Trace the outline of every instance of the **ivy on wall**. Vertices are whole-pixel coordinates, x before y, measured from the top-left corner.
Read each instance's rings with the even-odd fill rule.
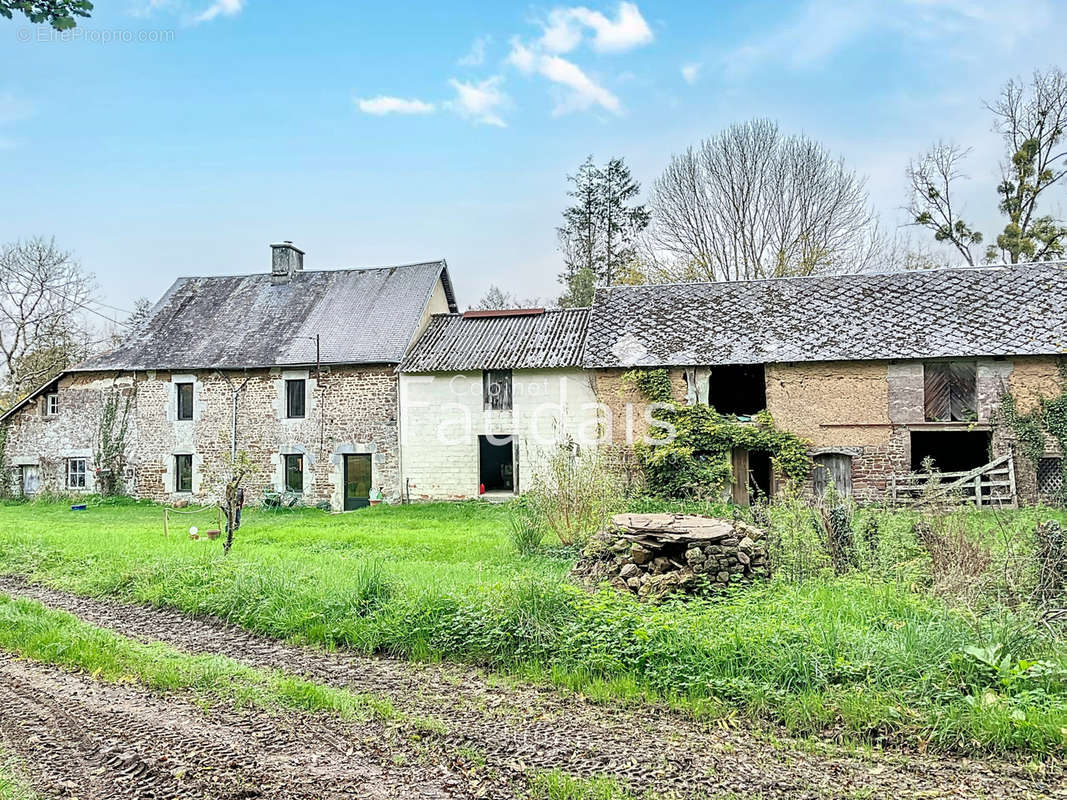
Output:
[[[810,474],[812,463],[808,453],[810,443],[800,437],[777,428],[771,415],[765,410],[756,415],[751,423],[740,423],[735,418],[723,415],[708,405],[683,405],[673,399],[669,374],[666,369],[634,369],[624,374],[624,378],[638,389],[649,401],[663,405],[652,413],[654,419],[675,429],[674,440],[668,440],[668,430],[659,424],[650,429],[649,438],[663,440],[652,444],[640,443],[634,447],[645,471],[649,487],[653,493],[670,496],[706,496],[718,493],[732,481],[731,451],[736,448],[769,453],[775,467],[790,480],[801,482]]]
[[[10,483],[11,477],[7,460],[7,449],[8,425],[6,421],[0,423],[0,499],[11,497],[11,487]]]
[[[1063,477],[1059,501],[1067,506],[1067,364],[1061,362],[1059,368],[1061,388],[1058,395],[1051,398],[1039,397],[1034,411],[1024,414],[1019,411],[1015,397],[1006,391],[1001,398],[999,421],[1011,428],[1021,452],[1035,466],[1045,453],[1047,436],[1057,441],[1062,454],[1061,467]]]

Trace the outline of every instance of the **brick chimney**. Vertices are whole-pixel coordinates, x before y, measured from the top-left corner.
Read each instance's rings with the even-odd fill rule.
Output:
[[[273,284],[289,283],[293,275],[303,269],[303,260],[304,252],[298,248],[294,246],[292,242],[287,240],[279,244],[271,244],[272,254],[272,264],[271,275]]]

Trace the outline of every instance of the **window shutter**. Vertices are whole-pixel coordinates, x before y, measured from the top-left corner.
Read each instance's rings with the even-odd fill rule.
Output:
[[[924,365],[924,393],[925,417],[927,421],[948,421],[951,417],[951,385],[949,365],[945,363],[929,363]]]
[[[954,362],[949,364],[950,394],[950,411],[951,419],[957,421],[969,421],[977,419],[976,374],[976,364],[972,362]]]

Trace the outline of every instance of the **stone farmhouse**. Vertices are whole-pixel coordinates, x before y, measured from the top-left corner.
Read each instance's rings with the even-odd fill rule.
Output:
[[[178,279],[153,309],[148,320],[118,348],[77,366],[8,411],[3,418],[6,429],[5,461],[11,482],[27,495],[40,490],[88,492],[97,488],[95,459],[104,397],[117,391],[130,398],[124,485],[134,496],[168,502],[217,498],[234,448],[248,453],[253,468],[246,481],[249,501],[256,502],[266,491],[298,493],[307,504],[326,503],[337,509],[359,507],[380,489],[385,499],[398,499],[400,482],[397,366],[434,315],[457,310],[445,261],[361,270],[303,271],[303,252],[286,242],[272,246],[272,267],[257,275]]]
[[[113,480],[134,496],[168,502],[217,500],[234,452],[248,454],[247,496],[251,503],[273,495],[340,510],[361,507],[380,495],[385,501],[505,496],[524,491],[555,452],[601,446],[623,456],[649,432],[650,405],[624,373],[635,368],[666,368],[677,402],[709,405],[742,421],[766,408],[781,428],[809,440],[814,467],[807,489],[818,492],[832,482],[839,491],[867,501],[909,491],[909,477],[930,457],[943,472],[987,479],[976,494],[1030,502],[1061,497],[1063,453],[1051,437],[1038,463],[1020,457],[1013,434],[995,420],[1002,395],[1010,391],[1023,411],[1060,392],[1067,344],[1067,267],[1058,263],[945,269],[900,273],[606,288],[597,291],[592,309],[530,309],[459,313],[445,262],[356,270],[304,271],[302,251],[287,243],[272,246],[272,268],[259,275],[178,279],[145,322],[118,347],[63,374],[3,414],[3,477],[16,492],[90,492]],[[734,451],[732,499],[746,504],[754,492],[773,493],[780,483],[768,453]],[[109,414],[123,421],[121,475],[107,471],[101,423]]]

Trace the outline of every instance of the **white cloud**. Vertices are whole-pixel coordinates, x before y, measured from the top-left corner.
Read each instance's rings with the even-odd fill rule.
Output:
[[[466,54],[458,60],[458,64],[462,66],[479,66],[484,63],[486,55],[486,49],[492,40],[490,35],[484,35],[476,38],[472,43],[470,48]]]
[[[390,96],[379,96],[373,98],[357,99],[356,103],[360,111],[374,115],[385,115],[393,113],[404,114],[426,114],[434,112],[435,108],[434,104],[415,99],[407,99]]]
[[[583,7],[573,8],[572,13],[577,20],[595,31],[593,46],[595,50],[602,52],[621,52],[650,43],[653,39],[653,33],[635,3],[621,2],[619,7],[616,19],[612,21],[602,14]]]
[[[582,32],[572,13],[575,9],[563,8],[557,8],[550,12],[547,20],[543,25],[543,33],[540,42],[541,47],[551,52],[560,53],[567,53],[574,49],[582,42]]]
[[[567,53],[577,48],[582,41],[585,28],[593,32],[592,47],[599,52],[623,52],[650,43],[654,38],[651,30],[636,4],[631,2],[620,2],[614,21],[602,13],[582,6],[552,9],[543,25],[543,34],[539,42],[542,48],[553,53]]]
[[[585,110],[595,105],[616,114],[621,112],[621,104],[618,98],[608,90],[596,83],[577,65],[557,55],[547,55],[534,50],[515,38],[512,42],[512,48],[507,61],[525,74],[537,73],[552,82],[568,89],[553,111],[554,115],[558,116],[571,111]]]
[[[208,22],[220,16],[234,16],[242,11],[244,6],[245,0],[215,0],[208,8],[194,18],[194,23]]]
[[[681,73],[686,82],[691,85],[695,83],[702,66],[700,63],[691,63],[682,66]]]
[[[501,76],[495,76],[478,83],[466,82],[451,78],[449,82],[456,92],[456,98],[447,104],[449,108],[464,117],[469,118],[481,123],[506,128],[506,123],[499,115],[498,110],[506,106],[509,101],[508,96],[498,87],[502,80]]]
[[[542,56],[539,63],[539,72],[550,81],[569,87],[571,91],[556,107],[553,112],[556,116],[575,110],[585,110],[596,104],[617,115],[621,110],[621,105],[617,97],[588,77],[577,65],[558,56]]]

